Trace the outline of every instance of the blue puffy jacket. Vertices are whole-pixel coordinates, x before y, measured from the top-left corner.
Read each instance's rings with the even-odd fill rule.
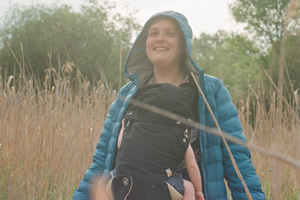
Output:
[[[232,103],[230,95],[226,88],[220,80],[212,76],[204,75],[203,70],[201,70],[191,58],[192,46],[192,31],[186,19],[182,14],[171,11],[154,14],[146,23],[143,29],[137,38],[127,58],[124,69],[125,76],[132,80],[120,90],[115,101],[111,106],[104,124],[104,128],[102,132],[93,157],[93,162],[89,169],[85,172],[84,176],[74,194],[73,199],[78,200],[89,199],[90,181],[99,174],[106,173],[112,170],[115,157],[118,136],[124,114],[128,105],[129,100],[133,98],[139,87],[146,80],[153,76],[153,68],[145,53],[145,44],[147,28],[150,21],[159,16],[165,16],[175,19],[178,23],[185,38],[187,49],[188,58],[186,64],[187,69],[198,75],[197,78],[202,89],[222,130],[246,142],[236,108]],[[199,139],[201,154],[201,163],[199,167],[201,171],[203,182],[203,191],[206,199],[211,200],[217,200],[228,199],[224,179],[225,178],[230,189],[233,199],[241,200],[247,198],[244,188],[236,174],[226,149],[220,138],[203,131],[199,131]],[[246,148],[230,142],[228,143],[240,170],[254,200],[265,199],[265,196],[261,189],[261,184],[251,160],[250,151]],[[211,127],[216,127],[212,118],[207,109],[201,96],[199,96],[198,111],[200,124]]]

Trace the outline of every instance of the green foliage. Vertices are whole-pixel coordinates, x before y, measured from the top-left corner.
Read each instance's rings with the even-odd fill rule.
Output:
[[[296,35],[294,36],[290,36],[287,41],[285,52],[285,54],[286,66],[288,67],[288,71],[290,76],[291,82],[295,90],[296,89],[300,89],[300,56],[299,58],[300,52],[300,35]]]
[[[1,29],[2,48],[0,50],[0,62],[5,71],[10,75],[14,74],[24,67],[24,69],[33,69],[28,74],[34,73],[37,77],[44,77],[46,69],[50,68],[59,69],[66,63],[73,63],[82,73],[86,77],[90,80],[97,80],[101,79],[111,85],[117,81],[119,70],[119,63],[120,45],[122,45],[123,53],[122,60],[123,64],[129,50],[130,42],[132,36],[139,27],[133,17],[133,13],[128,13],[127,16],[122,16],[115,11],[116,4],[105,1],[98,2],[93,0],[83,5],[80,12],[75,12],[70,6],[64,5],[59,7],[40,5],[25,7],[14,6],[8,13]]]
[[[250,33],[254,34],[258,39],[258,36],[265,45],[265,41],[267,40],[267,46],[281,39],[283,32],[283,24],[286,10],[288,4],[291,0],[236,0],[229,6],[236,21],[246,23],[246,28]]]
[[[280,47],[280,44],[273,45],[273,51],[269,53],[271,53],[273,59],[270,63],[270,69],[272,78],[276,84],[278,81],[279,74],[278,73],[279,63],[277,58],[280,56],[280,48],[284,48],[285,52],[284,55],[285,61],[284,65],[285,69],[284,71],[285,77],[285,87],[287,91],[291,91],[291,86],[293,90],[295,90],[300,89],[300,56],[299,58],[300,52],[300,35],[292,35],[287,38],[287,39],[286,43],[284,47]]]
[[[300,88],[300,71],[299,63],[300,65],[299,56],[299,28],[300,16],[297,1],[285,0],[236,0],[229,6],[236,21],[246,23],[246,29],[253,37],[257,44],[260,44],[266,54],[263,66],[268,69],[271,74],[273,81],[277,84],[280,74],[279,76],[280,51],[284,51],[285,81],[285,86],[290,92],[290,86],[292,86],[295,90]],[[282,43],[284,37],[287,38],[286,44]]]
[[[249,84],[255,83],[258,77],[258,67],[265,62],[264,57],[257,47],[255,47],[254,42],[250,40],[245,36],[233,33],[228,33],[220,31],[213,35],[210,35],[203,33],[197,38],[194,39],[194,44],[193,57],[195,58],[195,62],[208,74],[216,76],[222,79],[229,90],[233,95],[233,100],[237,101],[243,98],[247,95],[248,85]]]

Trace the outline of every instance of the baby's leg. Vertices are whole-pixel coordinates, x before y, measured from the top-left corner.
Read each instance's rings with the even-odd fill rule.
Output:
[[[195,200],[195,193],[193,184],[190,181],[184,180],[183,179],[184,183],[184,193],[183,200]]]

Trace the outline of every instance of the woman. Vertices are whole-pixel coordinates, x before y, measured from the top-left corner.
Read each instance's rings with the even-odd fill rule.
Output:
[[[134,97],[139,88],[144,85],[155,83],[168,83],[177,86],[186,81],[191,82],[189,74],[191,73],[195,74],[197,81],[205,95],[222,130],[240,139],[246,141],[238,118],[236,109],[231,101],[230,95],[221,81],[215,77],[204,75],[203,70],[201,70],[191,58],[192,46],[192,31],[186,19],[182,14],[171,11],[166,11],[154,15],[148,20],[135,42],[129,54],[124,68],[125,76],[131,80],[119,92],[116,100],[112,105],[110,109],[94,155],[94,161],[90,168],[85,174],[83,179],[80,183],[78,188],[74,193],[73,200],[90,198],[90,185],[93,178],[101,174],[106,174],[113,169],[116,155],[117,143],[122,121],[130,100]],[[192,136],[191,142],[194,149],[202,177],[203,191],[205,199],[227,199],[227,194],[224,179],[226,179],[233,199],[247,199],[247,196],[242,185],[235,172],[228,153],[219,137],[210,134],[203,131],[196,131]],[[247,148],[229,142],[229,146],[237,162],[237,164],[249,189],[253,199],[266,199],[262,191],[259,179],[251,162],[251,155]],[[167,18],[175,20],[181,32],[184,39],[176,41],[172,39],[173,33],[167,31],[167,36],[163,37],[159,34],[160,27],[148,30],[154,20]],[[195,107],[197,111],[199,123],[211,127],[216,127],[210,114],[206,108],[203,98],[199,95]],[[165,27],[164,23],[159,26]],[[183,178],[189,179],[189,176]]]

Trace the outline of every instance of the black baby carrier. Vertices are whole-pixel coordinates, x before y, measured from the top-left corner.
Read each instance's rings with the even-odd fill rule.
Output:
[[[121,146],[118,152],[116,160],[116,177],[112,179],[111,183],[112,192],[115,200],[120,200],[124,199],[131,200],[170,200],[175,198],[172,193],[172,191],[176,193],[165,180],[171,175],[175,173],[179,164],[184,158],[185,153],[189,143],[190,135],[190,128],[179,121],[175,121],[160,115],[134,105],[129,105],[125,115],[125,122],[124,133]],[[154,84],[141,86],[134,98],[134,99],[143,103],[148,104],[176,114],[191,120],[195,120],[197,113],[197,103],[198,93],[193,83],[186,83],[181,87],[177,87],[170,84]]]

